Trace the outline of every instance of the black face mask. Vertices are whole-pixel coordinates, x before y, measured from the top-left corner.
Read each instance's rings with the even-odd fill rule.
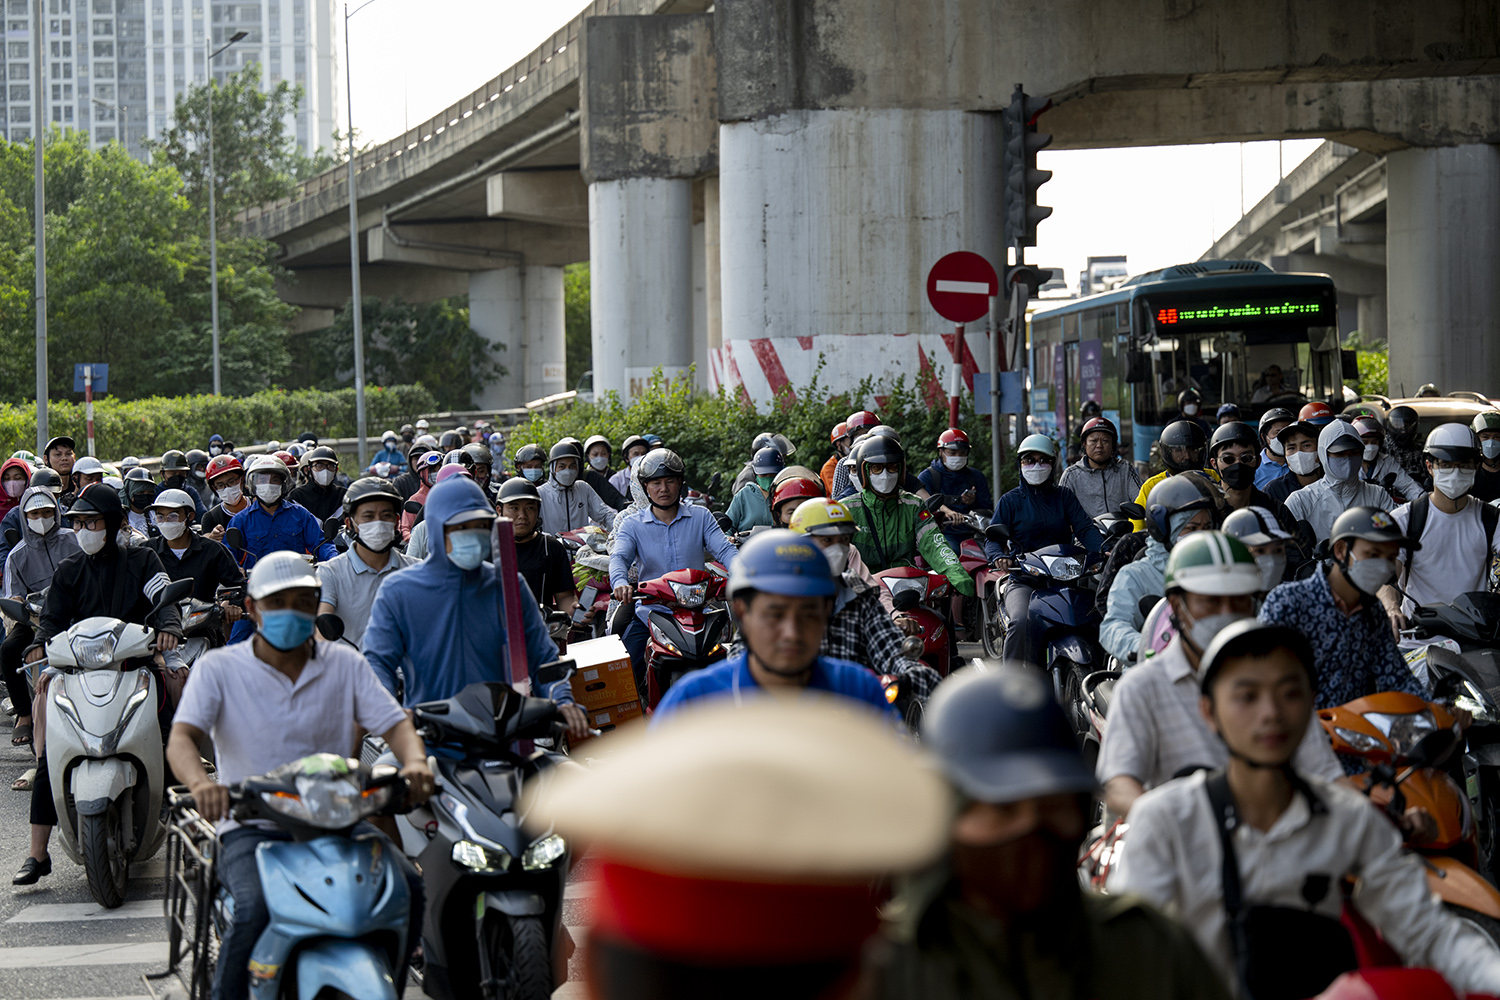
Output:
[[[179,489],[185,484],[185,475],[178,473],[164,480],[163,485],[163,489]]]
[[[1012,915],[1039,914],[1071,905],[1076,907],[1079,897],[1076,864],[1081,838],[1064,838],[1044,825],[1014,840],[990,846],[955,845],[952,856],[953,871],[972,893],[983,897],[999,909]]]
[[[1225,486],[1233,490],[1243,490],[1253,486],[1255,470],[1246,463],[1241,461],[1228,466],[1219,471],[1221,478]]]

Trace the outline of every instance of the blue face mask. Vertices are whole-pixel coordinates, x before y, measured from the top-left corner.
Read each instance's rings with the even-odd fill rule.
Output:
[[[283,651],[291,651],[308,641],[313,635],[315,620],[314,615],[294,610],[266,610],[261,612],[261,620],[259,631],[264,639],[272,646]]]
[[[466,530],[461,532],[456,532],[447,536],[452,548],[449,557],[453,563],[463,570],[472,570],[478,567],[481,562],[489,558],[491,552],[489,531]]]
[[[521,470],[523,477],[527,480],[533,482],[539,481],[544,474],[544,470],[540,468],[526,468]]]

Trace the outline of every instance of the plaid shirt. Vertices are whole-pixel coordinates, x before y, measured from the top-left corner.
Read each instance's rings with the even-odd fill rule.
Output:
[[[830,618],[820,654],[864,664],[878,674],[887,673],[903,677],[909,681],[919,701],[925,702],[941,679],[939,674],[924,663],[901,655],[904,636],[879,600],[879,590],[856,578],[852,588],[847,585],[841,589],[835,613]]]

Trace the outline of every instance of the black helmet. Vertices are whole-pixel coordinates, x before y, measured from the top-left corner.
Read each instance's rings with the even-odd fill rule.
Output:
[[[443,431],[439,439],[439,450],[446,452],[454,450],[461,447],[465,442],[464,436],[456,430]]]
[[[540,495],[534,484],[520,477],[512,477],[500,485],[497,497],[497,503],[501,504],[525,501],[534,501],[540,504]]]
[[[573,453],[581,460],[585,454],[585,449],[582,442],[575,437],[570,436],[559,439],[554,445],[552,450],[549,454],[550,459],[554,459],[561,456],[556,454],[558,447],[565,445],[572,449]]]
[[[125,499],[131,501],[131,505],[139,509],[147,507],[160,490],[147,469],[138,466],[128,470],[123,479]],[[138,502],[143,498],[145,502]]]
[[[1419,397],[1440,397],[1441,393],[1434,383],[1429,382],[1421,386],[1416,395]]]
[[[210,458],[206,451],[199,449],[193,449],[185,452],[185,459],[190,469],[197,470],[199,466],[206,466]]]
[[[123,482],[128,483],[134,481],[154,482],[153,478],[148,470],[140,466],[136,466],[126,470],[123,478]]]
[[[29,487],[37,487],[49,489],[55,493],[61,492],[62,488],[61,478],[57,472],[49,467],[43,466],[32,472],[29,482]]]
[[[1260,418],[1258,425],[1258,435],[1262,448],[1267,445],[1269,432],[1272,425],[1279,423],[1294,423],[1297,419],[1296,415],[1286,408],[1274,407],[1265,411]]]
[[[476,443],[471,443],[461,448],[459,462],[472,471],[477,466],[483,466],[488,467],[492,466],[493,458],[487,446]]]
[[[869,488],[867,466],[871,464],[886,464],[899,463],[902,471],[898,475],[904,478],[906,459],[902,445],[891,437],[875,435],[872,428],[856,445],[850,456],[854,459],[857,478],[862,487]]]
[[[67,435],[59,435],[50,439],[43,448],[41,457],[44,462],[48,454],[54,447],[63,446],[71,450],[76,450],[74,438]]]
[[[1399,405],[1390,410],[1385,419],[1389,436],[1393,443],[1407,449],[1414,446],[1417,440],[1419,431],[1419,417],[1411,406]]]
[[[515,453],[513,460],[518,468],[521,463],[538,460],[546,461],[547,453],[537,443],[530,443],[520,447]]]
[[[1080,419],[1087,420],[1102,415],[1102,409],[1099,402],[1095,400],[1085,400],[1080,407]]]
[[[181,450],[172,449],[164,453],[161,458],[161,472],[187,471],[189,467],[185,454]]]
[[[1420,548],[1420,542],[1407,537],[1400,525],[1391,514],[1384,510],[1373,506],[1361,506],[1348,509],[1335,520],[1329,533],[1329,544],[1346,539],[1362,539],[1377,543],[1398,542],[1414,551]]]
[[[392,502],[399,516],[405,499],[388,480],[372,476],[367,476],[356,480],[349,486],[344,495],[342,505],[344,518],[352,518],[359,504],[375,500],[382,500]]]
[[[594,434],[584,442],[584,452],[586,456],[592,450],[594,446],[600,444],[604,445],[611,455],[613,454],[613,448],[609,440],[604,435]]]
[[[1196,388],[1189,387],[1179,392],[1177,399],[1178,407],[1181,408],[1191,402],[1196,403],[1201,403],[1201,395]]]
[[[1201,425],[1193,421],[1179,420],[1166,425],[1159,438],[1160,452],[1163,463],[1173,472],[1202,469],[1207,437]],[[1186,461],[1181,463],[1174,461],[1171,455],[1172,449],[1188,449],[1190,453]]]
[[[1163,479],[1153,486],[1147,498],[1145,523],[1149,535],[1168,548],[1172,546],[1170,519],[1173,514],[1204,509],[1217,510],[1218,502],[1213,485],[1199,472],[1183,472]]]
[[[785,459],[782,453],[773,446],[765,446],[758,449],[752,456],[751,465],[755,475],[768,475],[773,476],[785,469]]]
[[[753,439],[751,447],[752,454],[756,453],[765,448],[773,448],[785,458],[791,458],[795,453],[795,447],[785,435],[774,432],[761,432]]]
[[[636,476],[642,484],[658,479],[674,477],[684,479],[686,474],[685,465],[680,457],[673,451],[663,448],[657,448],[646,454],[640,462]]]
[[[331,447],[321,445],[312,448],[304,453],[303,460],[306,465],[310,465],[314,462],[323,461],[337,463],[337,454]]]
[[[1227,625],[1217,633],[1205,649],[1199,668],[1201,693],[1209,696],[1218,674],[1230,659],[1247,656],[1265,656],[1279,649],[1286,649],[1297,657],[1307,672],[1311,688],[1317,689],[1317,679],[1315,655],[1309,639],[1301,630],[1291,626],[1264,623],[1253,617]]]
[[[638,445],[643,446],[647,446],[649,451],[649,443],[639,434],[626,437],[622,443],[620,448],[621,454],[626,454],[634,447]]]
[[[553,445],[547,456],[549,466],[558,460],[568,458],[581,459],[581,454],[578,447],[575,443],[576,439],[564,439]]]
[[[1237,421],[1218,426],[1209,442],[1209,457],[1216,457],[1219,449],[1230,444],[1238,444],[1253,449],[1258,449],[1260,445],[1259,434],[1247,424]]]
[[[1085,763],[1070,728],[1043,675],[1033,667],[1002,661],[982,661],[957,671],[934,692],[921,727],[924,744],[934,754],[948,779],[965,797],[979,802],[1004,803],[1058,794],[1084,794],[1098,787],[1092,769]]]
[[[315,447],[319,441],[317,437],[312,431],[305,431],[298,434],[297,441],[310,447]],[[405,425],[405,429],[410,428],[410,425]]]
[[[879,424],[872,427],[866,432],[866,436],[884,437],[894,441],[900,445],[900,437],[898,432],[890,425]]]
[[[463,464],[464,455],[461,449],[456,448],[444,453],[442,465],[448,465]]]

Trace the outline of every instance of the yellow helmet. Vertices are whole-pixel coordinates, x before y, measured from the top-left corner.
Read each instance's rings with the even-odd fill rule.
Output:
[[[808,499],[796,508],[788,525],[793,532],[817,535],[852,535],[860,530],[849,508],[837,501],[821,497]]]

